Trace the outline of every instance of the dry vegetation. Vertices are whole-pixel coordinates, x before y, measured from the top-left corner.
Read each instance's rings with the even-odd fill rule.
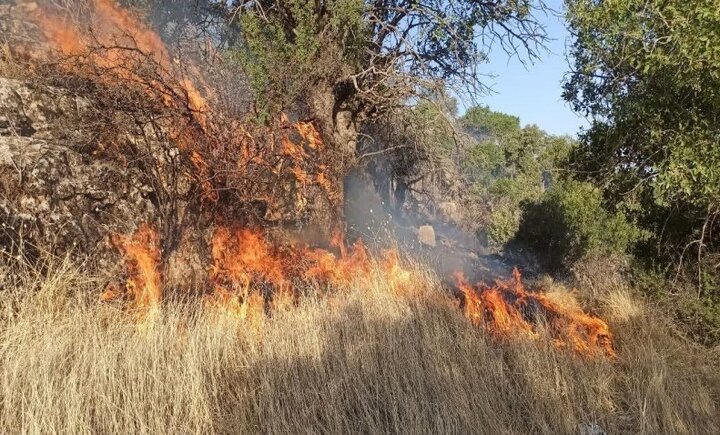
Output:
[[[204,308],[199,302],[170,301],[141,323],[119,305],[96,302],[100,284],[70,262],[51,261],[42,273],[13,262],[1,269],[0,316],[0,433],[297,433],[301,432],[424,433],[591,433],[594,424],[610,433],[716,433],[720,430],[718,356],[673,337],[651,308],[638,303],[620,289],[599,298],[615,334],[618,359],[590,359],[556,349],[546,341],[499,343],[471,325],[431,277],[418,277],[415,291],[398,296],[378,274],[371,287],[349,288],[330,297],[308,297],[298,306],[251,323],[224,312]],[[554,285],[555,297],[566,297],[560,285]]]

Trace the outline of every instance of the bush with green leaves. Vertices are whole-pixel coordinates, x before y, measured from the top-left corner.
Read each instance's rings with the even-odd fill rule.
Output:
[[[474,218],[477,232],[486,236],[490,246],[501,248],[514,238],[519,227],[522,203],[538,201],[546,190],[553,185],[556,171],[566,160],[572,141],[567,138],[550,135],[535,126],[520,127],[519,118],[483,107],[473,107],[468,110],[460,121],[463,128],[469,133],[474,141],[466,148],[461,164],[461,170],[471,188],[467,190],[468,201],[474,203],[470,209],[481,211]]]
[[[564,97],[577,110],[593,117],[593,125],[582,136],[578,147],[573,151],[571,161],[578,177],[602,187],[606,201],[631,213],[641,226],[654,235],[641,254],[650,258],[659,257],[676,269],[704,267],[702,257],[720,254],[720,239],[713,237],[720,229],[720,147],[720,49],[720,9],[716,0],[635,0],[600,2],[588,0],[567,0],[567,17],[574,40],[571,50],[573,68],[566,81]],[[700,294],[720,296],[716,287],[704,286],[703,274],[694,271],[688,275],[701,290]],[[720,276],[720,263],[715,262],[710,272]]]
[[[602,204],[602,192],[591,184],[573,181],[566,181],[559,184],[545,194],[539,202],[525,202],[517,240],[526,244],[538,253],[540,259],[552,270],[567,269],[576,261],[591,253],[614,255],[622,255],[628,253],[635,243],[642,238],[643,233],[621,213],[607,211]]]
[[[485,231],[487,235],[487,239],[491,246],[498,247],[502,247],[514,238],[518,230],[520,224],[521,210],[517,204],[511,201],[505,201],[500,203],[497,207],[490,212],[489,218],[489,222]]]

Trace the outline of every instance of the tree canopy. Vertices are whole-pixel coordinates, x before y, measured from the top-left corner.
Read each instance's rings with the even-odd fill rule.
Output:
[[[567,0],[568,18],[574,40],[571,51],[574,61],[573,70],[565,84],[565,97],[577,110],[593,117],[595,123],[582,135],[580,145],[574,151],[572,160],[578,177],[590,180],[605,188],[605,199],[609,205],[621,206],[655,234],[655,246],[668,246],[670,254],[687,260],[689,251],[699,261],[706,253],[719,252],[711,237],[720,205],[720,45],[720,8],[715,0],[682,1],[678,0],[632,0],[614,1]]]
[[[469,0],[320,0],[311,2],[303,0],[237,0],[232,3],[233,10],[239,15],[244,34],[242,45],[257,74],[253,74],[257,90],[282,104],[301,96],[321,92],[332,92],[336,109],[348,110],[363,119],[384,113],[393,106],[405,103],[408,97],[455,85],[476,93],[484,89],[475,68],[484,60],[490,47],[497,46],[509,53],[535,57],[545,38],[545,31],[534,15],[544,6],[538,0],[504,0],[489,2]]]

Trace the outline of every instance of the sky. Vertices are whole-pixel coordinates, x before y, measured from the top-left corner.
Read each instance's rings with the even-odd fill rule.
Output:
[[[481,71],[494,76],[482,80],[493,89],[494,93],[481,98],[479,103],[488,106],[492,109],[520,117],[522,126],[534,124],[551,134],[575,136],[581,127],[589,125],[584,118],[575,114],[570,107],[561,97],[562,90],[561,83],[563,76],[569,69],[566,53],[566,45],[570,44],[569,35],[562,16],[540,15],[541,21],[545,24],[548,35],[552,40],[547,43],[549,51],[540,53],[540,58],[533,64],[524,65],[516,58],[510,58],[503,52],[491,53],[488,63],[480,67]],[[545,3],[556,11],[562,11],[562,0],[550,0]]]

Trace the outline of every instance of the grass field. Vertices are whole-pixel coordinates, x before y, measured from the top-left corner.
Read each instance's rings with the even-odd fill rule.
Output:
[[[720,381],[716,354],[675,337],[669,324],[651,308],[634,299],[623,289],[610,289],[595,300],[614,331],[618,359],[587,358],[554,348],[548,340],[495,340],[469,322],[433,278],[418,273],[413,290],[400,294],[391,290],[379,274],[371,285],[355,286],[328,296],[303,298],[298,307],[272,312],[272,316],[250,321],[194,301],[169,301],[140,322],[120,305],[97,302],[100,283],[69,262],[55,262],[43,275],[15,264],[0,270],[0,433],[439,433],[597,433],[598,427],[609,433],[718,433],[720,429]],[[553,297],[572,297],[560,286],[556,286]]]

